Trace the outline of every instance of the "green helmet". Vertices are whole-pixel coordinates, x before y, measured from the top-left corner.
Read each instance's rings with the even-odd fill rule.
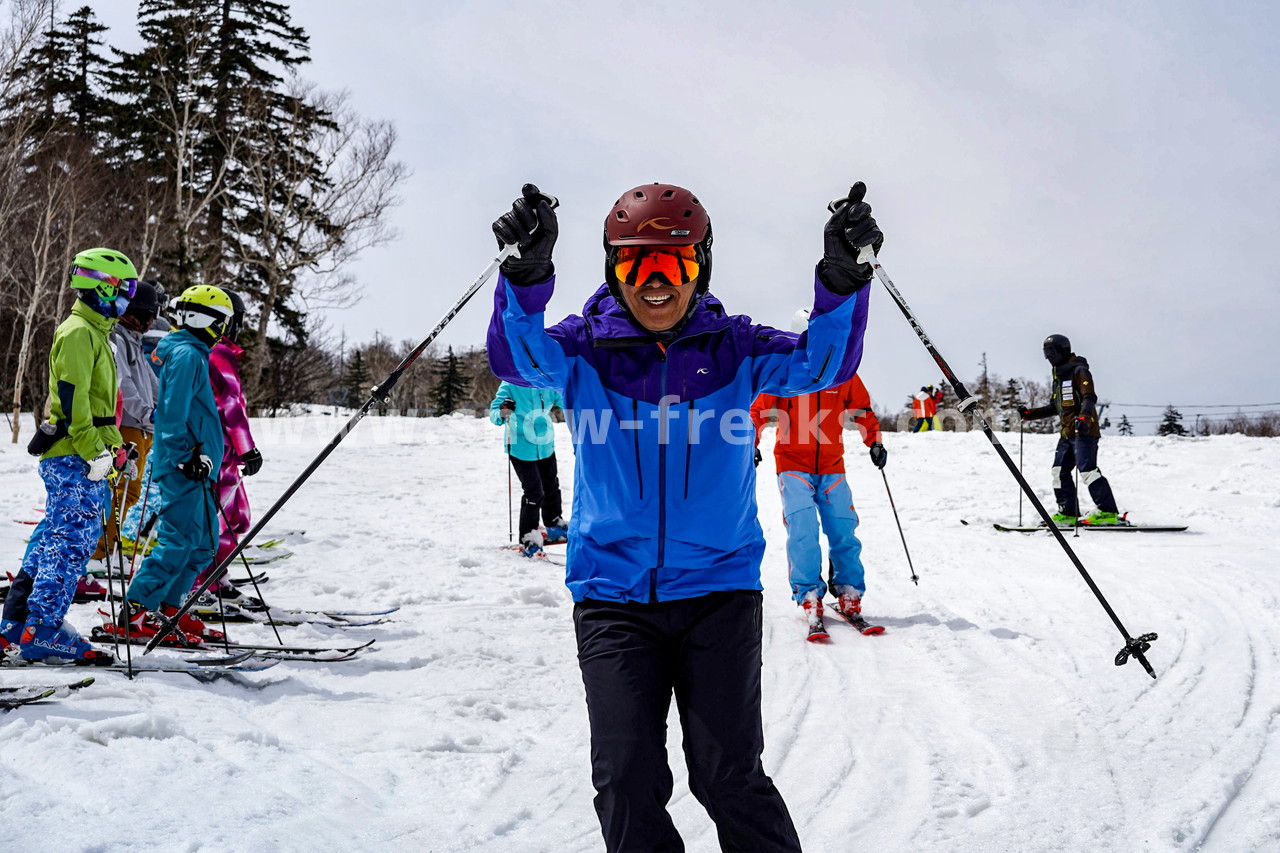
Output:
[[[92,248],[75,255],[70,272],[70,287],[81,290],[93,290],[104,302],[112,302],[122,295],[129,300],[135,294],[138,275],[133,263],[123,254],[110,248]]]
[[[224,334],[234,314],[234,305],[226,292],[219,288],[209,285],[194,285],[183,291],[174,307],[178,326],[188,330],[212,343]]]

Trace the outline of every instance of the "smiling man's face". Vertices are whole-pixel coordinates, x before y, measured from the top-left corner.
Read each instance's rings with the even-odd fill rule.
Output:
[[[676,287],[654,276],[648,283],[638,287],[623,285],[621,289],[626,306],[639,323],[650,331],[659,332],[671,329],[683,318],[695,291],[694,282]]]
[[[619,249],[614,270],[625,305],[636,320],[649,331],[660,332],[671,329],[683,318],[696,290],[696,281],[700,271],[695,248],[691,246],[669,247],[638,246]]]

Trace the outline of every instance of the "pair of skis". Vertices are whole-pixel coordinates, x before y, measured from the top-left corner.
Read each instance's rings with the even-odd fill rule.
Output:
[[[69,684],[49,685],[17,685],[0,687],[0,710],[6,711],[56,696],[60,698],[73,692],[87,687],[95,682],[94,677],[90,677]]]
[[[874,625],[868,622],[859,614],[848,614],[834,607],[825,611],[834,613],[841,619],[863,635],[872,636],[883,634],[885,630],[883,626]],[[810,642],[821,643],[829,640],[829,634],[826,629],[824,618],[820,616],[809,616],[807,640]]]
[[[51,659],[36,661],[27,661],[20,659],[6,659],[2,668],[46,668],[79,669],[90,668],[95,672],[106,671],[127,672],[172,672],[189,674],[201,679],[213,678],[223,674],[259,672],[272,668],[280,663],[279,659],[263,658],[250,650],[227,656],[169,659],[154,659],[146,661],[134,661],[131,665],[120,660],[109,664],[89,664],[73,662],[62,659]]]
[[[200,646],[182,646],[170,636],[163,645],[168,648],[190,653],[204,653],[230,655],[248,654],[254,657],[280,661],[334,663],[352,659],[375,643],[374,638],[356,645],[300,646],[244,643],[227,640],[203,638]],[[137,646],[145,646],[151,637],[117,637],[99,626],[92,629],[91,640],[100,643],[125,642]]]

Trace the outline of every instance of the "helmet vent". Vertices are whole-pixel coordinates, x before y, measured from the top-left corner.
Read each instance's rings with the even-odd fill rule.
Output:
[[[675,192],[674,190],[666,190],[662,195],[662,199],[668,199],[674,196]]]
[[[686,209],[683,215],[686,218],[690,217],[693,215],[693,211],[690,209]]]
[[[634,192],[634,197],[639,200],[645,200],[647,195],[642,191],[638,190]]]
[[[626,211],[622,210],[616,211],[616,218],[621,222],[625,222],[629,221],[629,217]]]

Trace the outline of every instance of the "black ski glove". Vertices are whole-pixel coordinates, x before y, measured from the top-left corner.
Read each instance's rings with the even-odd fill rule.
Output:
[[[516,243],[520,249],[520,257],[512,256],[503,261],[501,269],[506,278],[516,285],[531,285],[546,281],[553,273],[552,253],[558,234],[558,223],[554,211],[555,199],[540,192],[534,184],[525,184],[522,188],[522,196],[513,203],[511,210],[498,218],[492,227],[500,247]]]
[[[510,400],[504,400],[499,407],[499,416],[506,421],[516,409],[516,405],[514,401]]]
[[[248,451],[241,457],[244,464],[243,473],[246,476],[252,476],[260,471],[263,461],[262,453],[255,447]]]
[[[873,276],[871,265],[857,262],[859,251],[863,246],[871,246],[879,254],[884,237],[871,213],[871,207],[862,200],[867,189],[864,183],[858,182],[850,189],[848,198],[834,203],[835,211],[824,228],[824,255],[819,267],[819,277],[827,288],[838,295],[848,295],[867,285]]]
[[[871,460],[878,469],[884,469],[887,462],[887,451],[881,442],[877,441],[871,445],[869,451]]]
[[[208,478],[212,471],[212,461],[208,456],[203,454],[201,445],[196,445],[193,449],[189,458],[178,467],[182,474],[189,480],[198,482]]]
[[[762,454],[759,448],[757,446],[754,453],[754,465],[757,469],[761,463],[763,459]]]

